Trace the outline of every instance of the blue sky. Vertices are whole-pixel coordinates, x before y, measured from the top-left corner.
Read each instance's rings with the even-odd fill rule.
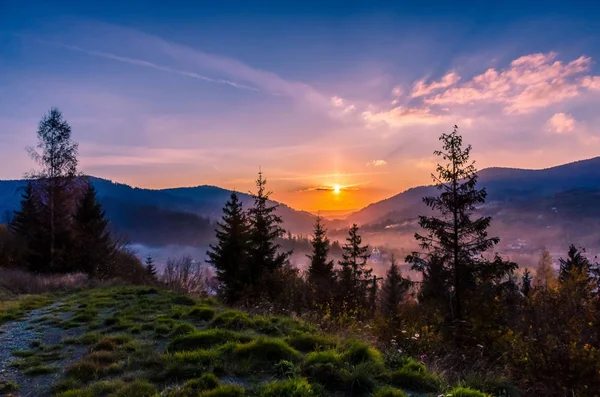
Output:
[[[456,124],[473,147],[478,167],[501,166],[539,168],[600,155],[600,66],[600,5],[562,2],[494,2],[361,2],[357,1],[283,2],[224,1],[214,2],[113,1],[89,2],[3,0],[0,4],[0,151],[4,164],[0,178],[17,178],[34,167],[23,148],[35,143],[36,123],[51,106],[58,106],[72,125],[74,138],[80,142],[81,168],[87,173],[143,187],[211,184],[248,191],[260,164],[277,198],[299,208],[311,210],[357,208],[415,185],[429,183],[438,136]],[[342,186],[341,194],[333,194],[334,185]]]

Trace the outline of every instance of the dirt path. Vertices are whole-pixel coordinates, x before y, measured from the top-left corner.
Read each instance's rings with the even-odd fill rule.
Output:
[[[0,326],[0,380],[14,382],[19,386],[19,390],[11,394],[15,396],[28,397],[42,397],[50,395],[50,388],[57,380],[68,364],[81,358],[84,353],[84,347],[66,347],[60,343],[64,338],[82,335],[83,331],[81,327],[66,329],[62,329],[48,324],[43,321],[44,317],[52,314],[57,315],[57,309],[64,303],[60,301],[43,308],[30,311],[24,318],[18,321],[13,321]],[[61,357],[54,360],[45,361],[44,364],[59,368],[56,372],[45,374],[27,376],[12,365],[20,359],[13,355],[13,351],[29,351],[35,345],[46,346],[56,346],[57,355]],[[69,316],[70,312],[63,312],[58,314],[62,318]]]

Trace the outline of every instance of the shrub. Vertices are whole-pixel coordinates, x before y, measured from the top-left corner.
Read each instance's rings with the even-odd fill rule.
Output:
[[[396,389],[389,387],[384,387],[375,392],[374,397],[408,397],[408,396],[404,391],[397,389]]]
[[[302,352],[310,352],[322,348],[329,348],[335,346],[335,341],[330,337],[324,335],[304,333],[300,333],[286,338],[286,341],[289,345]]]
[[[221,345],[228,342],[248,342],[253,338],[230,330],[212,329],[211,330],[201,331],[190,334],[177,337],[170,342],[167,348],[168,351],[185,351],[208,348],[217,345]]]
[[[310,384],[308,383],[306,379],[301,378],[299,379],[292,379],[285,381],[278,381],[266,384],[260,389],[260,397],[311,397],[315,395]]]
[[[273,363],[282,360],[288,360],[292,361],[297,360],[301,357],[300,353],[285,343],[282,339],[262,337],[247,343],[239,345],[234,349],[234,353],[239,357],[250,358],[253,360]]]
[[[490,397],[489,395],[479,391],[469,388],[461,387],[457,387],[453,389],[446,393],[446,395],[451,395],[454,397]]]
[[[215,315],[216,311],[212,308],[207,306],[194,306],[189,312],[186,316],[190,317],[203,321],[208,321],[212,320]]]

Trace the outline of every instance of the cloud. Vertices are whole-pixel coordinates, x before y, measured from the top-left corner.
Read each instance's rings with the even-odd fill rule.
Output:
[[[411,97],[415,98],[427,95],[437,90],[449,87],[457,83],[461,78],[456,72],[451,72],[442,77],[440,81],[427,84],[425,79],[419,80],[414,84],[413,89],[411,93]]]
[[[371,183],[368,181],[361,183],[346,185],[342,185],[312,186],[298,189],[297,192],[323,191],[333,191],[337,190],[342,191],[356,191],[360,190],[359,186]]]
[[[362,113],[363,120],[370,126],[383,123],[392,128],[400,128],[412,126],[428,126],[451,122],[447,116],[434,114],[429,107],[409,107],[399,106],[388,110],[373,112],[368,110]]]
[[[557,60],[557,53],[551,52],[526,55],[513,60],[508,67],[502,70],[491,68],[461,85],[455,86],[435,95],[424,98],[423,103],[427,105],[440,105],[447,106],[468,105],[480,102],[501,104],[506,113],[518,114],[529,113],[536,109],[541,108],[573,98],[581,94],[584,89],[593,89],[600,88],[599,76],[581,76],[590,70],[591,61],[589,57],[582,56],[568,63]]]
[[[366,164],[368,166],[372,166],[377,167],[382,166],[387,164],[387,161],[379,159],[380,160],[375,160],[371,161]]]
[[[576,127],[576,121],[571,115],[563,113],[556,113],[548,120],[547,124],[547,128],[551,131],[560,134],[570,133],[574,131]]]

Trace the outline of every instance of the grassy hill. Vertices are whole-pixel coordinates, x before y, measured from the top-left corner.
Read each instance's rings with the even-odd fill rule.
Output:
[[[197,396],[379,396],[436,396],[447,393],[455,397],[478,397],[486,394],[448,384],[438,375],[428,372],[422,363],[398,354],[384,354],[363,342],[320,333],[311,326],[287,317],[255,316],[222,306],[212,299],[194,299],[188,296],[149,287],[110,287],[59,295],[35,295],[0,302],[0,395],[80,397],[97,396],[143,397],[148,396],[186,397]]]

